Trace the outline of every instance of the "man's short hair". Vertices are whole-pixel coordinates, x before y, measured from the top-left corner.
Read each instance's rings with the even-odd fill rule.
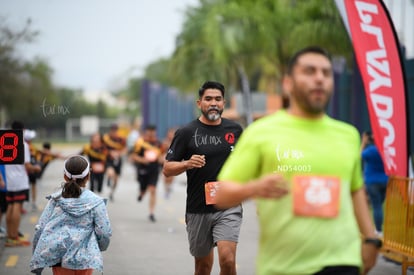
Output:
[[[210,89],[217,89],[221,91],[223,98],[225,93],[225,89],[224,85],[218,82],[214,81],[206,81],[200,88],[198,92],[199,94],[199,98],[201,99],[204,94],[205,90]]]
[[[43,148],[46,149],[51,149],[51,143],[49,142],[44,142],[43,144]]]
[[[332,60],[331,57],[330,53],[326,50],[325,49],[318,46],[308,46],[296,52],[290,59],[287,66],[287,73],[289,76],[292,72],[294,67],[297,63],[298,60],[302,55],[310,53],[320,54],[320,55],[324,56],[330,61]]]
[[[374,138],[373,134],[371,130],[365,130],[364,133],[365,134],[368,136],[368,140],[370,143],[374,143]]]
[[[152,124],[150,124],[146,126],[145,129],[145,130],[154,131],[157,129],[156,125]]]

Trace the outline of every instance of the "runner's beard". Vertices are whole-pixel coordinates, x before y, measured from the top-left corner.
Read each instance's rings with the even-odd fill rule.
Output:
[[[212,109],[208,109],[205,113],[204,111],[202,112],[204,116],[205,117],[210,121],[216,121],[221,118],[221,113],[222,115],[223,110],[220,110],[216,108],[210,108]],[[215,112],[211,112],[212,110],[217,111]]]

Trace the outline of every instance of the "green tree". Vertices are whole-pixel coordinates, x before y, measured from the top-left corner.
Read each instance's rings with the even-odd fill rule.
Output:
[[[300,48],[306,45],[320,45],[324,47],[334,55],[344,56],[350,65],[353,53],[351,41],[350,40],[334,1],[327,1],[322,5],[318,0],[307,1],[301,0],[292,5],[292,6],[295,11],[295,22],[292,26],[289,38],[285,43],[287,51],[286,52],[289,56]]]
[[[241,72],[244,71],[249,81],[251,89],[269,92],[274,92],[278,90],[277,84],[284,72],[285,65],[293,52],[302,47],[312,44],[319,44],[325,47],[335,55],[342,55],[350,59],[352,55],[352,49],[347,34],[335,5],[333,1],[325,1],[322,5],[320,0],[263,0],[259,2],[252,0],[200,0],[199,6],[188,9],[182,31],[177,38],[176,49],[169,64],[169,77],[173,85],[185,91],[191,91],[206,79],[217,79],[236,89],[240,89],[241,78]]]
[[[214,57],[213,51],[208,40],[210,39],[206,33],[205,26],[208,24],[210,16],[209,12],[215,7],[215,1],[200,1],[201,5],[198,7],[191,7],[186,12],[186,19],[183,25],[183,29],[177,38],[176,43],[176,48],[169,66],[169,75],[176,87],[184,91],[194,91],[201,83],[207,79],[216,79],[226,83],[226,70],[222,66]],[[220,41],[215,42],[220,44]]]
[[[139,77],[133,77],[135,78],[130,78],[126,86],[124,88],[111,92],[114,96],[120,99],[124,99],[125,102],[127,102],[126,107],[122,112],[128,116],[134,118],[140,115],[141,109],[140,105],[141,99],[143,78]],[[162,77],[157,74],[157,76],[149,74],[151,73],[147,72],[149,75],[147,79],[163,79],[166,74]]]
[[[24,73],[21,74],[21,77],[19,82],[21,87],[20,92],[22,97],[16,102],[16,105],[12,105],[9,112],[12,117],[21,117],[29,127],[39,127],[43,125],[46,127],[54,126],[53,122],[45,117],[43,113],[43,108],[44,104],[54,104],[58,102],[58,100],[55,95],[54,87],[51,78],[53,71],[46,62],[40,59],[36,59],[30,63],[26,62],[24,66]]]
[[[32,60],[24,60],[18,52],[18,47],[25,43],[32,43],[39,33],[30,29],[30,20],[28,20],[22,30],[14,30],[8,27],[5,20],[0,19],[0,93],[1,97],[0,104],[0,126],[4,126],[7,121],[17,119],[24,121],[27,128],[46,129],[49,131],[55,129],[64,129],[67,118],[78,118],[84,115],[97,115],[101,117],[114,117],[119,113],[119,109],[109,108],[102,100],[95,105],[85,101],[82,91],[65,87],[56,87],[53,83],[52,79],[53,75],[53,70],[46,61],[39,58]]]
[[[24,62],[18,55],[16,52],[16,48],[19,44],[32,42],[37,37],[37,32],[30,30],[30,20],[28,20],[23,28],[17,31],[13,30],[6,24],[6,20],[2,17],[0,17],[0,92],[1,96],[0,107],[0,112],[8,117],[9,112],[16,106],[20,106],[17,104],[24,98],[21,93],[24,88],[20,84],[22,78],[24,78]],[[3,117],[0,123],[4,125],[6,118]]]

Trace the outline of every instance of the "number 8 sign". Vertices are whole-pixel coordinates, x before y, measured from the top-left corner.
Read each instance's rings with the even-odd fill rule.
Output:
[[[24,164],[24,147],[23,134],[22,130],[0,130],[0,164]]]

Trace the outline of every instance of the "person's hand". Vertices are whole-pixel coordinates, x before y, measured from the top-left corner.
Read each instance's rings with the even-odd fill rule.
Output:
[[[34,166],[34,172],[38,173],[41,172],[42,168],[41,165],[37,164]]]
[[[282,175],[273,173],[275,174],[266,175],[262,177],[255,182],[255,196],[263,198],[280,198],[284,196],[289,193],[288,183],[286,179]]]
[[[200,168],[204,166],[205,166],[206,162],[205,160],[205,156],[203,155],[192,155],[191,158],[186,161],[185,166],[186,164],[186,169]]]
[[[363,269],[363,274],[368,274],[369,270],[370,270],[375,266],[379,250],[378,248],[371,244],[365,243],[363,243],[362,246],[362,255],[363,265],[364,271]]]

